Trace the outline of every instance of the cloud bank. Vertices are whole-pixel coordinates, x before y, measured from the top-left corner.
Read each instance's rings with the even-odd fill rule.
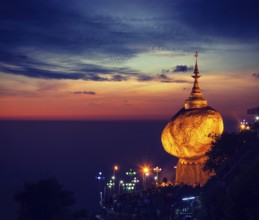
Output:
[[[181,53],[198,50],[200,51],[213,48],[213,43],[223,42],[228,43],[234,42],[238,44],[247,43],[253,44],[254,48],[259,48],[259,29],[257,28],[259,21],[258,10],[258,1],[250,0],[244,2],[240,0],[215,0],[211,1],[201,0],[186,1],[182,0],[170,1],[143,0],[121,1],[117,0],[77,1],[59,0],[55,1],[49,0],[42,1],[26,0],[3,0],[0,9],[0,69],[2,73],[21,75],[34,78],[83,80],[102,81],[124,81],[134,78],[139,81],[154,81],[169,82],[170,80],[126,67],[121,69],[103,65],[108,62],[116,66],[116,62],[123,62],[136,57],[141,53],[152,52],[156,47],[163,51],[181,51]],[[184,72],[191,71],[191,67],[180,65],[174,68],[172,72]],[[166,69],[161,74],[168,74]]]

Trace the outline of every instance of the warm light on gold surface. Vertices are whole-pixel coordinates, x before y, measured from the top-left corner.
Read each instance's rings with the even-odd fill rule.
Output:
[[[202,108],[187,110],[183,109],[174,116],[171,121],[167,124],[162,133],[162,137],[161,137],[164,148],[168,153],[177,157],[183,160],[185,159],[191,160],[194,162],[201,158],[210,149],[213,138],[216,135],[220,135],[223,131],[223,121],[221,116],[218,112],[213,109],[209,107],[204,107],[206,108]]]
[[[163,130],[161,139],[164,149],[170,154],[179,158],[176,170],[176,183],[181,183],[194,186],[197,185],[203,186],[213,173],[203,172],[203,167],[207,159],[205,155],[210,149],[215,136],[221,135],[223,131],[223,121],[220,113],[208,106],[204,108],[184,109],[184,108],[177,113],[166,126]]]
[[[222,134],[223,130],[223,121],[220,113],[208,106],[201,108],[187,109],[183,108],[171,119],[163,130],[161,138],[164,149],[170,154],[179,158],[176,170],[176,183],[191,185],[193,186],[198,185],[203,186],[213,174],[208,172],[203,172],[203,167],[206,161],[206,157],[205,154],[211,149],[211,145],[214,140],[214,137]]]

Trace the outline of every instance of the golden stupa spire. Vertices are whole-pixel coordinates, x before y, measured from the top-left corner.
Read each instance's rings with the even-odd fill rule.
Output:
[[[199,73],[197,62],[198,58],[198,53],[196,50],[195,56],[194,54],[196,62],[195,65],[194,73],[195,75],[191,77],[195,78],[199,78],[201,76],[198,75]]]
[[[194,54],[196,61],[194,71],[194,75],[192,76],[194,79],[194,84],[189,98],[185,101],[185,106],[184,104],[185,109],[191,109],[198,108],[202,108],[207,106],[207,100],[206,100],[202,97],[202,93],[198,83],[199,73],[197,61],[198,59],[198,54],[196,50],[195,56]]]

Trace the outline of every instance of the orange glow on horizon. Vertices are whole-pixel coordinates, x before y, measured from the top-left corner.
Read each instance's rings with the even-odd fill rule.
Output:
[[[184,100],[189,97],[192,88],[191,77],[188,75],[175,75],[175,79],[182,79],[187,81],[183,83],[140,82],[135,81],[117,82],[86,82],[82,80],[75,81],[71,80],[59,80],[48,82],[48,80],[38,79],[30,79],[19,76],[19,80],[15,81],[10,77],[1,81],[0,86],[4,87],[16,88],[17,92],[11,91],[0,94],[0,120],[95,120],[166,120],[173,115],[184,106]],[[212,106],[224,116],[235,117],[239,115],[245,115],[247,108],[258,106],[257,95],[259,91],[258,82],[249,76],[242,77],[241,75],[236,77],[226,74],[214,75],[206,75],[201,73],[200,87],[205,90],[203,92],[203,97],[208,100],[208,105]],[[96,94],[72,94],[78,91],[92,91]],[[229,81],[233,84],[231,87],[224,82]],[[31,82],[26,84],[22,83],[25,79]]]

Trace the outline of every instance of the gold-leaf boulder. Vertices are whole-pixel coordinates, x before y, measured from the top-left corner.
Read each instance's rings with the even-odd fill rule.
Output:
[[[208,106],[207,107],[201,108],[188,109],[182,108],[168,123],[164,129],[162,133],[162,143],[164,148],[168,153],[177,157],[183,161],[186,160],[194,162],[204,156],[206,152],[210,150],[212,142],[214,141],[215,136],[221,135],[223,131],[223,121],[221,116],[219,112]]]

